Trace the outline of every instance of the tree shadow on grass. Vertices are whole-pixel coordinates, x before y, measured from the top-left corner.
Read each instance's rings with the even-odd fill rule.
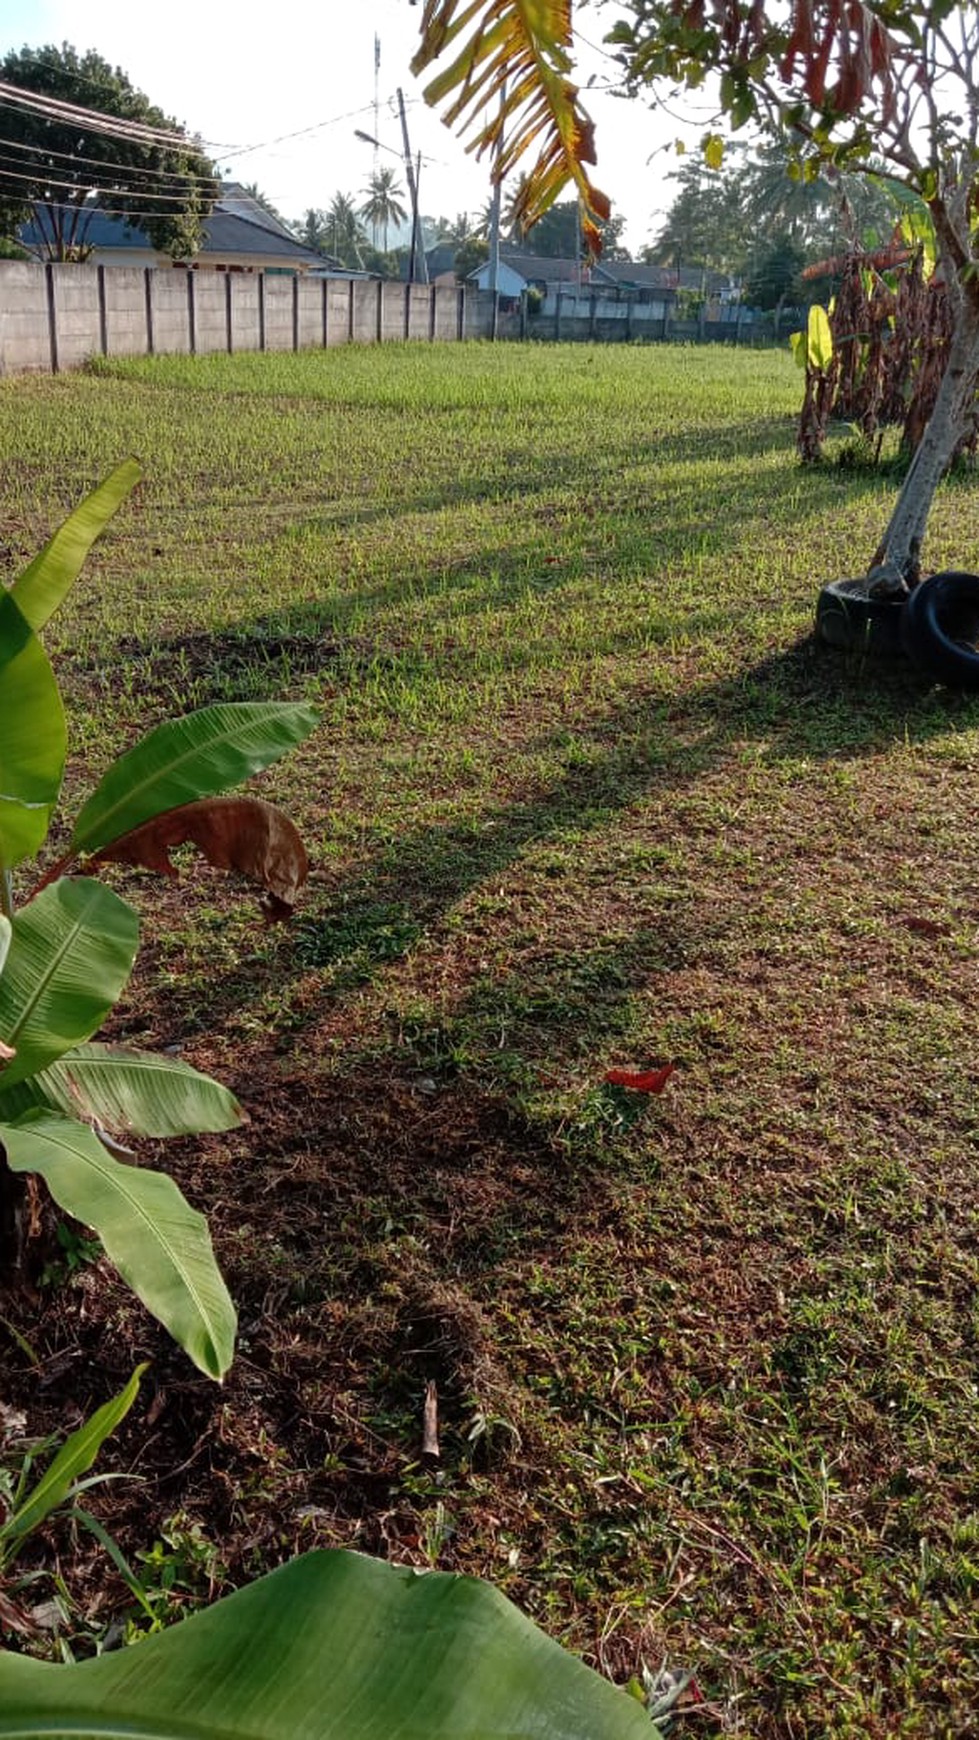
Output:
[[[700,567],[750,538],[758,516],[799,495],[799,470],[744,479],[722,512],[707,510],[702,482],[695,477],[652,508],[642,480],[600,487],[606,527],[594,548],[581,532],[592,517],[591,494],[597,487],[578,457],[569,476],[580,492],[572,501],[554,500],[555,474],[547,471],[548,490],[536,508],[521,503],[512,528],[497,542],[458,551],[434,538],[430,545],[376,555],[382,576],[366,586],[335,577],[324,582],[324,598],[293,603],[284,585],[277,608],[211,628],[97,638],[97,644],[68,646],[57,656],[59,674],[82,694],[124,692],[148,709],[187,710],[217,701],[311,693],[320,682],[332,692],[354,691],[368,678],[396,672],[406,679],[435,670],[464,682],[467,662],[477,664],[486,650],[451,639],[451,628],[539,597],[544,603],[599,583],[603,575],[626,569],[649,594],[643,623],[605,632],[592,620],[588,652],[607,656],[659,641],[709,641],[746,619],[751,605],[718,586],[698,605],[677,602],[674,575],[688,589]],[[806,481],[807,510],[815,514],[839,497],[841,480],[825,471]],[[501,669],[519,668],[527,656],[502,633],[492,644]],[[875,487],[872,479],[842,481],[846,506]],[[628,448],[609,474],[618,478],[630,463],[642,467],[642,455]],[[302,535],[302,523],[281,535],[278,546],[287,565],[290,538]],[[406,504],[370,510],[376,519],[399,519]],[[426,612],[437,611],[438,635],[429,634]],[[563,540],[570,526],[576,527],[576,544],[568,548]],[[472,501],[487,501],[483,485],[473,488]],[[337,529],[326,508],[316,522]],[[450,504],[451,494],[432,501],[431,506]],[[510,497],[488,498],[506,509]],[[383,570],[389,560],[397,569],[389,578]],[[752,454],[751,438],[738,453]]]
[[[325,873],[308,893],[292,926],[275,939],[261,970],[280,990],[299,975],[319,974],[322,997],[335,1001],[405,955],[472,891],[493,886],[527,853],[553,844],[568,852],[659,791],[672,799],[754,745],[769,764],[856,760],[898,742],[923,743],[953,726],[962,730],[979,724],[979,698],[941,689],[906,666],[863,663],[829,651],[807,639],[718,682],[704,683],[682,699],[631,695],[603,714],[574,725],[573,732],[549,731],[527,746],[543,755],[567,757],[565,770],[555,778],[529,781],[524,791],[461,818],[411,827],[367,850],[361,862],[332,877]],[[241,1000],[241,982],[234,974],[226,984],[210,983],[209,1023],[217,1022]]]

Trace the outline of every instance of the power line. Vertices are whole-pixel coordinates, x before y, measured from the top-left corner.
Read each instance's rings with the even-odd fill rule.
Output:
[[[134,143],[163,145],[171,149],[191,150],[199,155],[211,150],[218,161],[225,162],[290,141],[357,118],[371,111],[373,104],[364,104],[357,108],[272,138],[245,145],[227,146],[219,142],[192,139],[185,134],[141,128],[139,124],[46,98],[0,81],[0,108],[26,109],[45,118],[77,126],[80,132],[127,140]],[[100,160],[78,158],[93,163]]]
[[[219,160],[223,162],[257,151],[267,149],[282,143],[358,117],[372,110],[373,104],[366,104],[352,111],[315,123],[301,129],[278,136],[269,140],[218,152]]]
[[[31,175],[3,168],[0,172],[0,181],[7,179],[26,182],[33,186],[41,182],[44,186],[64,191],[78,190],[86,201],[94,191],[101,191],[91,187],[87,180],[84,186],[70,180],[58,180],[38,174]],[[140,188],[131,190],[117,185],[101,190],[119,197],[138,197],[184,208],[187,204],[187,197],[178,193],[157,193],[150,189]],[[36,203],[54,203],[40,198]],[[69,202],[75,206],[83,202]],[[0,164],[5,160],[0,155]]]
[[[199,147],[186,133],[173,129],[165,129],[92,110],[0,80],[0,96],[5,104],[66,124],[77,126],[80,130],[125,138],[134,143],[171,149],[198,151]]]
[[[170,178],[174,172],[162,168],[129,164],[121,165],[114,160],[89,157],[78,153],[59,151],[45,145],[40,153],[45,159],[58,158],[69,163],[117,170],[124,167],[127,176],[135,175],[159,178]],[[38,147],[32,143],[0,137],[0,150],[5,147],[26,153],[36,158],[38,154]],[[219,177],[199,175],[195,172],[181,170],[181,178],[188,181],[212,184]]]

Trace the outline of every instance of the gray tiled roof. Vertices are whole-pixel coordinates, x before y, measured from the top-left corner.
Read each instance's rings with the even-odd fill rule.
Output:
[[[197,257],[206,264],[209,255],[249,254],[259,259],[284,258],[297,265],[324,266],[323,256],[308,248],[239,189],[232,186],[226,188],[203,227],[203,241]],[[155,251],[145,232],[135,223],[108,216],[97,208],[93,208],[85,223],[83,238],[85,245],[101,250],[145,248],[149,254]],[[40,225],[33,219],[22,227],[20,235],[26,247],[43,245],[46,236]]]

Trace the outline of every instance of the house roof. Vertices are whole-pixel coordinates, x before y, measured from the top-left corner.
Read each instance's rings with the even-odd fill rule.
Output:
[[[578,283],[580,273],[582,282],[588,282],[588,266],[573,259],[542,256],[501,247],[500,260],[518,273],[528,282],[565,283]]]
[[[636,287],[643,289],[673,290],[677,288],[678,275],[676,269],[633,261],[611,260],[599,260],[593,268],[593,278],[599,282],[610,283],[623,288]]]
[[[599,260],[592,271],[597,281],[613,283],[624,289],[632,288],[674,291],[679,288],[699,292],[705,288],[714,292],[726,289],[731,281],[726,274],[713,269],[705,269],[698,266],[665,266],[633,261],[613,260]]]
[[[297,265],[323,266],[323,256],[308,248],[235,184],[226,184],[203,226],[203,239],[197,258],[207,263],[208,256],[251,255],[259,259],[285,259]],[[134,222],[109,216],[93,205],[83,233],[85,245],[98,250],[143,249],[154,255],[156,251],[145,232]],[[46,238],[42,225],[32,218],[18,233],[25,246],[43,246]]]

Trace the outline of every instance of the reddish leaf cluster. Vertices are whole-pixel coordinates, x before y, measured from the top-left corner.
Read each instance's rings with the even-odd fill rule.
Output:
[[[781,79],[790,84],[801,64],[802,89],[812,107],[845,116],[855,116],[875,81],[879,87],[883,117],[886,123],[895,113],[897,93],[893,64],[900,47],[880,19],[863,0],[792,0],[789,35],[780,64]],[[709,13],[723,40],[727,62],[747,65],[758,52],[769,50],[773,23],[761,0],[676,0],[675,13],[692,31],[703,31]],[[832,70],[837,72],[836,84],[829,85]]]
[[[784,81],[791,81],[798,59],[803,63],[803,87],[808,101],[818,108],[826,107],[841,115],[855,115],[875,79],[880,84],[885,121],[893,110],[895,95],[893,75],[893,42],[881,20],[860,0],[798,0],[794,0],[792,30],[780,69]],[[827,89],[828,72],[833,64],[838,68],[838,81],[832,89]]]

